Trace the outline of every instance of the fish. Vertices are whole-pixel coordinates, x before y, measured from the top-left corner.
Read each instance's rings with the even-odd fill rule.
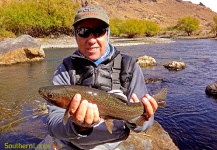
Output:
[[[68,119],[68,114],[69,108],[71,101],[75,94],[79,93],[82,97],[82,99],[86,99],[89,102],[97,105],[99,110],[99,116],[104,119],[106,127],[107,127],[108,131],[112,134],[113,124],[113,120],[121,120],[136,124],[137,125],[142,126],[145,120],[145,112],[143,104],[140,102],[134,103],[126,101],[128,100],[122,96],[113,93],[109,93],[98,89],[92,88],[86,86],[74,85],[53,85],[51,86],[46,86],[40,87],[38,91],[41,96],[48,102],[52,104],[61,108],[66,109],[63,120],[63,124],[65,125]],[[166,107],[166,106],[167,88],[162,88],[157,94],[153,95],[153,98],[157,101],[158,105],[158,106],[163,108]]]

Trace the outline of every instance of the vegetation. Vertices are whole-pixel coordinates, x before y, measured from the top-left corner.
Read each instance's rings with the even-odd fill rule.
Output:
[[[1,7],[0,5],[0,23],[2,28],[6,31],[10,31],[14,33],[15,35],[24,34],[28,34],[32,36],[46,36],[50,34],[51,32],[55,34],[56,33],[61,32],[66,34],[70,32],[75,12],[78,8],[78,5],[70,0],[31,0],[15,1],[16,0],[9,2],[4,1]]]
[[[122,26],[124,23],[124,21],[120,19],[116,18],[115,19],[111,19],[110,22],[110,26],[111,34],[115,36],[120,36],[122,33]]]
[[[151,21],[145,21],[145,25],[146,29],[145,32],[146,36],[153,36],[157,34],[160,30],[160,27],[155,23]]]
[[[181,18],[180,18],[178,22],[177,27],[179,30],[184,31],[188,34],[188,36],[192,35],[192,32],[199,29],[199,23],[200,23],[198,19],[188,16],[187,17]]]
[[[151,21],[143,20],[132,19],[124,20],[117,19],[113,19],[110,21],[111,29],[111,34],[117,36],[125,35],[126,36],[130,38],[137,37],[145,35],[148,36],[152,36],[156,34],[159,30],[160,29],[158,25],[155,23]]]
[[[11,38],[16,37],[14,33],[6,30],[5,29],[1,27],[1,24],[0,26],[0,41],[4,38]]]
[[[214,22],[215,23],[211,25],[211,29],[212,31],[215,35],[216,38],[217,36],[217,16],[214,16],[213,18]]]
[[[34,37],[45,37],[51,35],[61,35],[59,34],[73,35],[73,29],[71,26],[76,12],[80,5],[78,1],[66,0],[24,0],[20,1],[16,0],[10,0],[10,2],[4,0],[0,8],[0,41],[1,38],[18,36],[22,34],[28,34]],[[189,17],[180,18],[176,26],[171,26],[160,32],[160,28],[158,24],[149,20],[129,19],[125,20],[121,20],[117,18],[110,20],[111,35],[116,36],[123,36],[131,38],[135,37],[146,36],[148,37],[161,34],[172,37],[174,36],[181,35],[180,32],[187,32],[188,36],[192,35],[193,31],[199,29],[199,23],[198,19],[188,16]],[[214,24],[212,24],[212,30],[217,37],[217,15],[214,19]],[[176,30],[180,30],[179,32]]]
[[[137,37],[143,35],[144,35],[146,29],[145,28],[145,24],[143,20],[129,19],[127,20],[125,20],[123,25],[122,23],[122,32],[128,36],[130,38]]]

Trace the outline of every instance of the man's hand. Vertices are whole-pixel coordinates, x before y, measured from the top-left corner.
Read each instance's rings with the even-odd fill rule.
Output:
[[[146,115],[146,120],[149,120],[154,114],[158,107],[158,105],[155,99],[148,94],[145,94],[142,98],[142,100],[141,101],[144,106]],[[131,97],[130,102],[135,102],[133,103],[138,102],[140,101],[134,92],[132,95],[132,99]]]
[[[79,126],[89,128],[93,126],[91,125],[95,125],[93,124],[99,123],[100,120],[98,108],[96,104],[89,103],[88,100],[82,100],[80,94],[76,94],[73,98],[70,105],[69,110],[70,117],[73,122]]]

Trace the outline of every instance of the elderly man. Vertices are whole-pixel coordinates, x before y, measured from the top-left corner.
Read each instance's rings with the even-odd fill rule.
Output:
[[[78,10],[73,23],[74,29],[74,34],[77,42],[78,48],[73,55],[66,58],[63,61],[56,70],[52,81],[54,85],[77,85],[86,86],[125,96],[129,102],[142,102],[146,116],[143,125],[139,126],[133,123],[120,120],[114,120],[112,134],[107,129],[104,120],[99,115],[98,106],[89,102],[88,100],[83,100],[81,95],[79,93],[74,96],[69,107],[69,112],[70,116],[64,126],[62,120],[65,110],[55,106],[48,106],[49,114],[47,122],[49,135],[42,141],[38,147],[39,150],[44,145],[48,146],[49,144],[51,149],[78,149],[111,150],[118,149],[119,144],[128,137],[130,130],[137,132],[145,131],[153,124],[154,114],[158,106],[154,98],[151,97],[147,92],[143,74],[137,63],[129,56],[121,54],[114,46],[109,43],[109,36],[110,30],[108,17],[102,8],[95,6],[86,6]]]

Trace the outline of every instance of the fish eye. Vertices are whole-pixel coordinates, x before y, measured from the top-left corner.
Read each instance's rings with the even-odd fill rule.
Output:
[[[48,98],[52,98],[53,96],[53,94],[48,94],[47,96]]]

